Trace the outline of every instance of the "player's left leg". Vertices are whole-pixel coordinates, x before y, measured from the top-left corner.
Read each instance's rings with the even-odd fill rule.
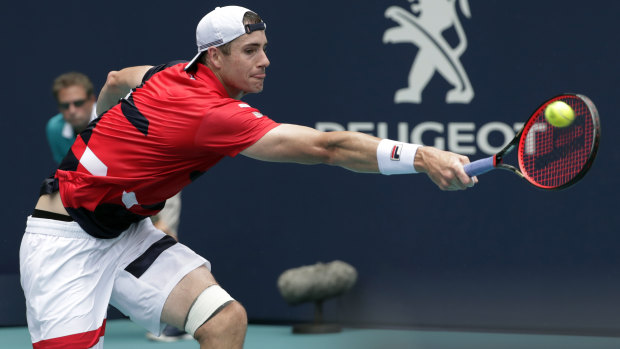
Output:
[[[136,249],[127,260],[120,264],[116,277],[110,302],[134,321],[158,336],[166,324],[185,329],[197,339],[203,347],[242,348],[247,322],[245,311],[241,305],[233,300],[216,282],[209,270],[210,263],[185,246],[177,242],[154,227],[149,219],[137,223],[134,231],[127,231],[128,240],[136,242]]]
[[[247,317],[244,307],[236,301],[218,285],[209,270],[205,267],[199,267],[182,279],[167,299],[162,316],[162,321],[181,327],[182,326],[198,340],[202,348],[242,348],[247,328]]]

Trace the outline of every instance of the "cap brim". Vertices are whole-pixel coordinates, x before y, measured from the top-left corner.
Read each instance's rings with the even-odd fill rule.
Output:
[[[202,52],[198,52],[190,62],[185,66],[184,70],[186,71],[190,69],[195,66],[195,65],[200,57],[204,52],[205,51],[200,51]]]

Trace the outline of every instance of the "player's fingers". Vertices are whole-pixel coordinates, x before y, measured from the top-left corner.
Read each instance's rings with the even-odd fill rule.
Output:
[[[456,179],[459,183],[458,182],[458,187],[461,189],[465,189],[471,187],[473,187],[477,181],[477,178],[473,177],[471,177],[464,171],[463,162],[455,171],[455,175]],[[464,163],[469,163],[469,160],[465,157],[466,162]]]
[[[465,173],[466,179],[463,183],[467,188],[473,187],[478,181],[477,177],[470,177],[466,174]],[[462,178],[464,177],[459,177]]]
[[[455,182],[455,178],[449,178],[449,176],[440,176],[436,178],[433,178],[433,182],[437,185],[440,190],[445,191],[451,191],[458,190],[458,186]]]
[[[455,186],[457,189],[458,190],[463,190],[468,188],[469,186],[468,182],[464,182],[459,179],[458,179],[455,184]]]
[[[469,187],[473,187],[477,182],[478,184],[478,180],[476,176],[470,178],[471,180],[470,184],[466,185]]]
[[[473,187],[478,181],[477,177],[475,176],[471,177],[469,177],[469,181],[468,181],[465,183],[467,187]],[[464,166],[470,163],[470,161],[468,157],[466,156],[461,156],[460,161],[461,159],[461,164],[463,165],[463,172],[465,172],[464,170]]]
[[[445,185],[443,190],[450,191],[462,190],[467,188],[466,184],[461,181],[455,172],[447,181],[446,185]]]

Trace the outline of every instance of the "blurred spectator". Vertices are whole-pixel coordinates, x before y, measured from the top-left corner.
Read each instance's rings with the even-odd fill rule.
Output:
[[[54,160],[59,164],[67,153],[76,138],[77,134],[85,129],[91,120],[96,119],[96,97],[94,93],[93,84],[87,76],[78,72],[71,72],[60,75],[56,78],[52,86],[52,91],[57,103],[59,113],[52,117],[48,122],[46,128],[46,134],[52,153]]]

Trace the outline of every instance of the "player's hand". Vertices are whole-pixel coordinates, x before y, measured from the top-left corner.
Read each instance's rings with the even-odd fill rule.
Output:
[[[463,166],[469,162],[468,157],[439,149],[427,146],[418,148],[414,161],[414,166],[418,172],[426,173],[433,182],[442,190],[450,191],[453,190],[462,190],[475,185],[478,181],[476,177],[469,177],[464,171]]]

